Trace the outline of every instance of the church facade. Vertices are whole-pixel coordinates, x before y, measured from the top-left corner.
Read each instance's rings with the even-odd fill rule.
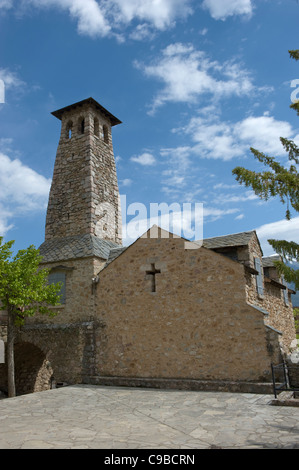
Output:
[[[53,318],[38,316],[29,320],[19,333],[16,343],[16,377],[17,393],[26,393],[66,384],[83,383],[234,391],[271,391],[271,363],[277,364],[297,346],[290,291],[277,273],[272,257],[264,257],[255,231],[205,239],[202,246],[186,250],[185,240],[155,226],[129,247],[122,247],[120,202],[111,133],[112,127],[122,123],[93,99],[89,98],[54,112],[54,116],[61,121],[61,132],[55,164],[46,219],[45,241],[39,249],[43,258],[42,266],[50,269],[49,282],[62,282],[61,306],[55,308],[57,315]],[[5,389],[6,377],[5,364],[0,364],[0,388]],[[0,335],[5,340],[5,317],[1,316]]]

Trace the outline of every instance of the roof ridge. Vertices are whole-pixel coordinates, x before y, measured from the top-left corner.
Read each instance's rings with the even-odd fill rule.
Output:
[[[209,240],[214,238],[218,238],[231,237],[237,235],[247,234],[252,233],[256,233],[256,230],[250,230],[246,231],[234,233],[224,235],[216,236],[205,238],[202,240]]]

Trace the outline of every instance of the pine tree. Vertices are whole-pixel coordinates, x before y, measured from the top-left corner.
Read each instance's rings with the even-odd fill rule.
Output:
[[[281,137],[280,140],[284,148],[288,154],[290,164],[287,168],[277,162],[275,158],[268,156],[261,152],[253,148],[250,149],[255,158],[269,169],[262,172],[256,172],[240,167],[236,167],[232,173],[236,176],[236,180],[247,187],[251,187],[255,193],[263,200],[278,196],[283,204],[287,204],[286,215],[288,222],[291,218],[291,209],[299,213],[299,176],[297,168],[299,161],[299,147],[291,140]],[[297,290],[299,289],[299,271],[290,267],[289,262],[293,260],[299,261],[299,244],[293,241],[290,242],[283,240],[268,239],[269,243],[277,253],[281,255],[283,261],[279,261],[275,262],[278,271],[288,283],[294,283]],[[299,50],[290,50],[289,53],[291,58],[299,61]],[[289,106],[296,111],[299,117],[299,100]]]

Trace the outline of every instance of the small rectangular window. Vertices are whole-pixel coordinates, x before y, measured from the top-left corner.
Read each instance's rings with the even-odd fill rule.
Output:
[[[98,137],[99,137],[99,120],[96,118],[94,118],[94,135]]]
[[[0,80],[0,103],[5,103],[5,85],[3,80],[1,78]]]
[[[104,142],[108,144],[109,142],[109,138],[108,129],[107,125],[104,125],[103,128],[103,134]]]
[[[61,296],[60,301],[61,304],[65,304],[66,300],[66,277],[65,273],[59,272],[53,272],[55,273],[50,273],[48,280],[49,284],[56,284],[60,282],[62,285],[60,290],[58,294]]]
[[[256,257],[254,260],[255,264],[255,268],[258,272],[257,276],[256,274],[257,292],[260,297],[263,297],[264,293],[263,279],[262,272],[262,268],[261,261],[260,259]]]
[[[72,135],[73,122],[71,121],[69,121],[66,127],[66,137],[67,139],[71,139]]]

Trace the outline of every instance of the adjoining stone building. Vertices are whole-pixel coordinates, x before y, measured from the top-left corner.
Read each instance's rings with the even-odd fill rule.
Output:
[[[259,392],[271,390],[271,363],[280,363],[281,358],[297,347],[290,291],[277,274],[272,258],[264,257],[255,231],[205,239],[201,248],[187,249],[184,239],[154,227],[129,247],[122,247],[120,203],[111,134],[111,128],[121,122],[93,99],[90,98],[52,113],[61,121],[61,133],[54,170],[46,220],[45,242],[39,247],[43,258],[42,266],[50,269],[50,282],[62,282],[62,305],[56,309],[58,314],[54,319],[40,316],[28,320],[19,332],[16,344],[16,384],[18,393],[47,389],[58,383],[82,383],[148,386]],[[6,387],[6,365],[0,364],[0,390]],[[4,315],[0,327],[0,337],[5,340],[6,328]]]

